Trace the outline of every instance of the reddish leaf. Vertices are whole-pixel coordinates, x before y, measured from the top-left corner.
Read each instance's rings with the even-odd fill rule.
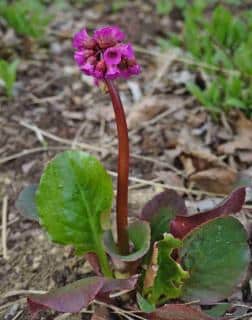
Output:
[[[105,282],[100,292],[100,293],[105,294],[103,293],[108,293],[121,290],[133,290],[135,287],[138,280],[138,275],[135,275],[130,278],[126,279],[105,279]]]
[[[175,191],[171,190],[167,190],[163,192],[159,194],[158,194],[145,205],[143,209],[141,214],[141,218],[145,220],[150,221],[155,214],[162,208],[164,208],[168,207],[178,215],[185,216],[187,215],[187,211],[183,198],[178,195]]]
[[[245,200],[246,192],[245,187],[241,187],[234,191],[216,207],[210,210],[187,217],[180,215],[176,216],[171,222],[170,226],[170,230],[173,235],[178,238],[182,238],[186,235],[192,230],[200,225],[216,218],[225,216],[236,213],[240,211]]]
[[[103,297],[107,296],[110,292],[113,292],[121,290],[131,290],[135,288],[139,276],[134,276],[127,279],[111,279],[100,277],[93,277],[87,278],[80,280],[61,288],[50,290],[49,293],[32,295],[28,297],[28,302],[29,308],[32,314],[35,314],[41,310],[45,308],[49,308],[61,312],[71,312],[69,313],[79,312],[82,308],[86,307],[96,298]]]
[[[167,304],[162,307],[151,313],[146,315],[146,317],[150,320],[211,320],[214,319],[210,317],[201,311],[189,305],[181,304]]]
[[[28,302],[29,308],[32,313],[36,313],[42,309],[46,308],[50,308],[57,311],[62,312],[71,312],[69,313],[79,312],[83,308],[88,306],[89,304],[96,296],[102,288],[105,282],[104,278],[100,277],[91,277],[80,280],[61,288],[50,290],[49,293],[32,295],[28,297]]]
[[[151,243],[161,240],[164,233],[169,231],[169,225],[172,220],[176,215],[187,216],[187,210],[183,198],[178,195],[175,191],[171,190],[166,191],[161,193],[157,195],[151,200],[147,203],[143,209],[141,214],[141,218],[150,222],[151,228]]]

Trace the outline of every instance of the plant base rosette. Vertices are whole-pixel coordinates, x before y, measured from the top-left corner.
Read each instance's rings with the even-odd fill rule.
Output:
[[[45,169],[38,186],[34,185],[28,187],[21,193],[17,202],[17,207],[31,218],[37,220],[46,230],[54,242],[73,245],[78,254],[85,254],[99,275],[81,280],[62,288],[53,290],[44,295],[33,295],[28,298],[30,310],[35,313],[44,308],[50,308],[60,312],[77,312],[86,307],[95,300],[108,301],[113,304],[110,294],[119,291],[129,290],[133,296],[137,293],[138,308],[147,319],[212,319],[193,305],[182,304],[196,300],[198,305],[212,305],[229,297],[240,283],[246,278],[250,257],[249,247],[247,241],[247,233],[242,224],[230,214],[239,213],[245,200],[245,188],[239,188],[220,204],[211,210],[189,216],[182,198],[173,191],[168,190],[154,197],[143,209],[139,220],[129,225],[129,237],[132,250],[126,255],[121,255],[111,232],[107,230],[109,213],[112,203],[112,186],[111,179],[97,159],[81,151],[66,151],[50,161]],[[112,262],[118,262],[129,268],[118,273]],[[125,279],[115,279],[119,273]],[[131,274],[133,269],[137,276]]]

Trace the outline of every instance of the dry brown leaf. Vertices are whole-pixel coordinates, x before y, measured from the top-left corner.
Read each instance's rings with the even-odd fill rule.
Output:
[[[91,320],[109,320],[110,318],[108,309],[104,306],[96,306],[94,314],[92,316]]]
[[[161,170],[156,172],[155,171],[155,176],[157,177],[159,181],[164,183],[165,184],[171,185],[179,188],[183,188],[184,186],[182,178],[175,173],[176,172]]]
[[[192,158],[184,155],[183,153],[180,157],[180,159],[182,163],[187,176],[188,176],[194,173],[196,170],[193,164]]]
[[[236,129],[237,133],[233,141],[222,144],[218,147],[218,152],[226,154],[233,154],[238,150],[252,150],[252,121],[248,119],[242,114],[240,112],[238,120],[236,122]]]
[[[241,162],[244,162],[250,164],[252,163],[252,150],[250,151],[241,151],[243,150],[239,151],[238,155]]]
[[[139,123],[141,123],[150,120],[168,107],[167,103],[167,99],[161,98],[157,96],[151,96],[153,97],[148,97],[144,98],[141,102],[133,107],[129,112],[127,120],[129,129],[134,129],[138,127]]]
[[[216,167],[218,168],[213,168],[206,170],[198,172],[190,176],[189,181],[195,183],[197,187],[206,191],[210,192],[223,194],[227,194],[232,191],[237,178],[237,173],[233,170],[231,168],[225,167]]]

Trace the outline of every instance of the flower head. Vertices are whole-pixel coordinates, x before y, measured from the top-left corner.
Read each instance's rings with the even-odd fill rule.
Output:
[[[93,77],[97,80],[114,79],[122,77],[127,78],[132,75],[136,75],[140,73],[141,69],[135,58],[134,52],[131,44],[126,44],[122,43],[125,37],[124,33],[116,26],[108,26],[95,30],[93,37],[90,37],[85,28],[75,34],[73,40],[73,46],[75,50],[74,57],[82,72]]]

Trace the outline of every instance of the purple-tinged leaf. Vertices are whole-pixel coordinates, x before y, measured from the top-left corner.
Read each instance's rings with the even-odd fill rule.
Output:
[[[137,260],[143,257],[148,251],[150,246],[150,242],[151,234],[149,223],[145,221],[136,221],[129,225],[128,232],[130,241],[132,242],[134,247],[132,252],[127,255],[121,255],[117,246],[113,239],[111,231],[107,231],[104,235],[104,242],[105,248],[108,254],[113,258],[119,259],[119,260],[127,262],[132,262]]]
[[[158,211],[162,208],[168,208],[170,209],[178,215],[186,216],[187,215],[187,211],[183,198],[176,193],[175,191],[171,190],[167,190],[154,196],[151,200],[147,202],[143,209],[142,208],[141,218],[145,220],[150,221],[154,215],[156,215]]]
[[[135,275],[127,279],[105,279],[105,282],[100,292],[102,294],[104,294],[117,291],[128,290],[133,290],[136,286],[139,276],[137,275]]]
[[[32,313],[37,312],[45,308],[49,308],[59,312],[71,312],[69,313],[79,312],[83,308],[88,306],[101,290],[105,282],[105,279],[101,277],[91,277],[80,280],[61,288],[51,290],[47,293],[43,294],[38,294],[32,295],[28,297],[28,304],[30,309]]]
[[[151,228],[151,238],[152,242],[158,241],[162,239],[164,233],[169,231],[169,226],[170,222],[176,215],[185,216],[187,215],[187,210],[183,198],[178,195],[175,191],[171,190],[166,191],[161,193],[157,195],[151,200],[146,204],[142,211],[141,215],[141,219],[145,220],[150,222]]]
[[[236,213],[240,211],[245,200],[246,192],[245,187],[241,187],[232,192],[231,194],[218,205],[215,208],[187,217],[181,215],[177,215],[171,222],[170,227],[170,232],[176,237],[181,239],[184,237],[195,228],[203,224],[216,218],[225,216]]]
[[[204,313],[200,310],[193,307],[189,305],[181,304],[167,304],[153,312],[144,316],[150,320],[212,320],[214,319]]]
[[[100,277],[94,277],[86,278],[60,288],[52,290],[44,294],[35,294],[28,297],[28,302],[29,308],[32,314],[35,314],[41,310],[47,308],[49,308],[59,312],[67,312],[71,313],[78,312],[83,308],[87,307],[96,297],[98,299],[103,297],[107,297],[109,293],[124,290],[133,290],[135,287],[139,276],[134,276],[127,279],[112,279]]]
[[[33,184],[24,188],[19,195],[15,205],[18,211],[26,218],[30,220],[37,221],[39,221],[39,215],[36,206],[35,201],[35,197],[38,186],[37,184]]]

